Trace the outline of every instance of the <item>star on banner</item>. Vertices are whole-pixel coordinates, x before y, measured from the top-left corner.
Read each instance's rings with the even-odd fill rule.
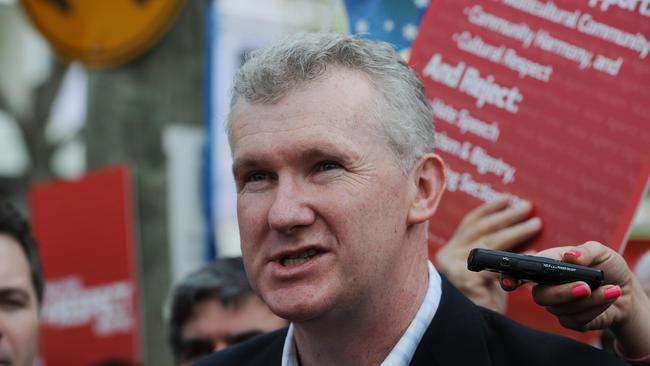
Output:
[[[412,43],[416,38],[420,22],[431,0],[415,0],[411,1],[397,0],[344,0],[348,16],[350,28],[352,32],[367,38],[382,40],[393,44],[398,53],[410,49]]]

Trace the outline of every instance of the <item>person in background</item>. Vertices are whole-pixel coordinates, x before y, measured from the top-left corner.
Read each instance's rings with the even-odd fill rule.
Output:
[[[30,232],[29,224],[22,217],[13,206],[0,198],[0,365],[25,366],[31,366],[34,362],[38,351],[40,311],[43,299],[44,283],[36,243]]]
[[[314,33],[293,35],[267,48],[254,51],[236,76],[227,128],[233,159],[233,173],[238,191],[237,206],[242,250],[246,271],[253,287],[275,314],[292,322],[290,326],[214,354],[200,361],[198,365],[358,365],[547,365],[622,365],[624,361],[587,345],[528,329],[501,315],[471,303],[427,262],[427,224],[432,218],[445,186],[444,164],[433,152],[434,133],[431,124],[432,113],[418,77],[388,44],[343,35]],[[650,340],[650,304],[626,266],[604,246],[588,243],[563,250],[567,261],[579,257],[581,264],[596,266],[613,275],[606,278],[607,284],[592,292],[577,292],[565,286],[550,287],[557,299],[554,308],[568,310],[575,325],[613,327],[626,355],[650,354],[650,345],[637,342],[632,336]],[[538,300],[549,300],[543,292]],[[568,285],[583,287],[582,282]]]
[[[218,259],[190,274],[174,287],[171,299],[169,326],[169,342],[177,363],[181,365],[189,365],[206,355],[234,344],[239,343],[261,334],[286,326],[286,321],[274,315],[253,291],[247,279],[241,257]]]

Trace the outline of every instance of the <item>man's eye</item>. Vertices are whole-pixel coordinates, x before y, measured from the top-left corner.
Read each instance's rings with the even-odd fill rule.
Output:
[[[21,300],[17,299],[9,299],[5,298],[5,299],[0,300],[0,308],[2,308],[8,310],[16,310],[27,307],[26,301]]]
[[[248,182],[255,182],[262,181],[268,178],[268,174],[264,172],[254,172],[247,175],[245,181]]]
[[[334,161],[322,161],[318,166],[318,171],[327,171],[336,169],[340,169],[342,166],[338,163]]]

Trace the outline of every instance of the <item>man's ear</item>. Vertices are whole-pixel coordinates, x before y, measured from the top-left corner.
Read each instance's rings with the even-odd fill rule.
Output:
[[[435,212],[446,185],[446,177],[444,164],[441,158],[437,155],[433,153],[429,153],[420,158],[413,170],[411,179],[415,185],[415,194],[408,215],[407,222],[409,225],[422,223],[429,220]]]

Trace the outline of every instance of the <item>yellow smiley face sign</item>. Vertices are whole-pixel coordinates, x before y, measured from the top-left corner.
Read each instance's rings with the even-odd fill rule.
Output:
[[[184,0],[21,0],[22,5],[30,19],[64,60],[77,60],[92,68],[103,68],[120,65],[133,59],[148,50],[167,30],[184,4]]]

